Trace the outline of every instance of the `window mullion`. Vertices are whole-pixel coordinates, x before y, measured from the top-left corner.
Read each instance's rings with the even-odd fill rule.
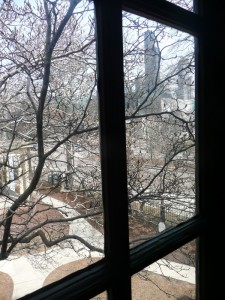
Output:
[[[132,13],[134,13],[147,18],[158,21],[173,27],[189,33],[194,35],[198,35],[198,34],[201,29],[201,20],[198,15],[192,12],[186,10],[168,1],[162,0],[150,0],[152,1],[146,0],[123,0],[123,9]]]
[[[135,247],[130,250],[130,257],[131,273],[132,275],[140,271],[147,266],[151,264],[187,243],[196,238],[204,231],[206,225],[204,218],[198,215],[191,219],[173,228],[168,230],[153,238]]]
[[[103,200],[104,212],[105,236],[105,255],[111,267],[113,280],[111,287],[108,292],[109,299],[130,299],[130,292],[129,257],[128,213],[127,182],[126,159],[125,120],[125,108],[123,78],[123,59],[122,36],[122,10],[121,1],[117,0],[108,1],[96,0],[95,5],[97,32],[97,51],[99,106],[101,155]]]

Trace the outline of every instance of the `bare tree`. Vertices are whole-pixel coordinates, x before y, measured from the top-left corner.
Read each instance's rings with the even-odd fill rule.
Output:
[[[25,1],[23,6],[17,6],[10,0],[1,5],[0,41],[1,75],[0,86],[1,108],[0,131],[2,139],[1,162],[1,189],[3,197],[1,219],[1,260],[16,252],[30,249],[40,251],[40,247],[51,247],[67,241],[66,247],[71,247],[70,240],[77,240],[91,250],[103,252],[102,248],[91,243],[80,235],[68,232],[67,224],[75,220],[91,218],[97,220],[102,215],[101,200],[101,175],[98,144],[98,123],[96,81],[95,36],[93,9],[92,4],[79,1],[44,0],[31,3]],[[160,220],[168,226],[176,224],[193,215],[195,191],[194,180],[194,153],[195,141],[193,101],[194,73],[193,38],[163,25],[124,13],[124,59],[128,176],[129,203],[131,216],[136,212],[156,226]],[[74,197],[73,207],[79,210],[80,204],[91,209],[80,215],[73,215],[71,207],[65,204],[55,207],[45,199],[56,188],[73,193]],[[165,211],[175,209],[180,210],[173,222],[166,223]],[[149,207],[161,209],[159,217],[147,211]],[[132,245],[150,237],[146,236],[131,241]],[[78,201],[78,197],[84,197],[84,202]]]
[[[194,174],[195,146],[194,84],[194,56],[193,52],[194,42],[193,37],[161,24],[128,14],[124,14],[124,58],[126,98],[128,177],[130,208],[149,219],[156,225],[160,221],[167,222],[166,227],[172,226],[195,214],[195,178]],[[165,220],[165,212],[174,214],[174,220]]]
[[[97,124],[89,112],[89,108],[93,102],[96,83],[94,47],[93,46],[95,39],[94,34],[93,21],[89,15],[89,7],[79,6],[80,1],[70,0],[72,1],[47,1],[32,3],[25,1],[24,6],[18,7],[11,1],[6,1],[1,8],[1,68],[2,72],[1,89],[1,100],[2,111],[1,131],[3,139],[1,168],[6,170],[5,174],[12,174],[2,180],[2,190],[6,191],[7,187],[13,182],[23,181],[24,190],[13,198],[9,193],[3,192],[9,205],[4,207],[1,223],[2,230],[1,253],[1,259],[6,258],[19,245],[28,244],[39,236],[44,244],[49,247],[63,240],[71,238],[83,240],[75,235],[59,236],[53,240],[49,232],[44,229],[45,224],[53,224],[57,221],[48,219],[32,227],[28,226],[39,212],[35,212],[37,205],[41,202],[41,198],[34,197],[34,192],[42,178],[48,174],[51,168],[60,170],[61,174],[71,172],[71,141],[77,141],[82,134],[96,130]],[[23,156],[21,152],[35,146],[37,151],[26,151]],[[17,218],[20,218],[20,230],[13,230],[17,225]],[[61,218],[56,222],[71,221],[71,219]],[[83,241],[90,249],[94,247]],[[50,209],[45,207],[43,211]],[[56,156],[61,156],[59,160]]]

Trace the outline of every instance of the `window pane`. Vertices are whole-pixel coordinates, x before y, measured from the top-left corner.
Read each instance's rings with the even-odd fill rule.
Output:
[[[149,266],[132,277],[132,295],[134,300],[143,299],[165,300],[169,299],[188,300],[195,300],[195,252],[196,248],[195,241],[192,242],[185,245],[175,251],[169,255]]]
[[[104,249],[100,160],[99,155],[99,144],[96,75],[96,52],[93,3],[86,1],[73,1],[74,7],[69,7],[71,1],[33,1],[31,5],[22,1],[8,2],[1,3],[0,58],[0,137],[1,148],[0,157],[1,174],[0,178],[1,196],[0,200],[1,240],[0,272],[6,272],[14,281],[14,299],[41,287],[48,274],[68,263],[86,258],[104,257]]]
[[[193,11],[193,4],[194,6],[193,0],[166,0],[172,3],[181,7],[190,11]]]
[[[194,80],[195,76],[194,57],[194,38],[188,34],[158,23],[124,12],[123,23],[124,55],[126,126],[127,147],[129,208],[130,216],[130,234],[131,240],[143,240],[178,224],[194,216],[195,212],[195,115]]]
[[[99,260],[101,258],[88,257],[90,258],[79,259],[75,261],[72,261],[68,263],[62,265],[55,269],[51,271],[45,279],[43,285],[44,286],[45,286],[52,283],[57,281],[70,274],[74,272],[82,269]]]

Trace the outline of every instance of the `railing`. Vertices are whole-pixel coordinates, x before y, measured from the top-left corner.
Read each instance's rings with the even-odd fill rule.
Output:
[[[175,225],[188,219],[195,215],[195,204],[191,202],[182,202],[181,200],[177,201],[167,201],[167,203],[161,204],[160,200],[154,201],[150,203],[146,202],[142,202],[136,201],[132,202],[130,208],[132,214],[136,214],[139,217],[151,222],[156,225],[161,221],[166,223],[169,226]]]

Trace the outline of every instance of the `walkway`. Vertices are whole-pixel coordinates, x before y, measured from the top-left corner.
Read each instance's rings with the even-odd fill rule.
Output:
[[[71,240],[72,249],[66,248],[62,248],[58,246],[53,247],[48,251],[39,255],[25,255],[21,257],[14,257],[9,260],[0,261],[0,271],[4,272],[10,275],[14,283],[13,300],[17,299],[22,296],[42,287],[45,279],[54,269],[62,265],[73,261],[82,259],[89,256],[96,257],[103,256],[98,252],[92,252],[86,248],[83,244],[76,240]],[[161,259],[147,268],[146,269],[152,272],[188,282],[195,283],[195,268]],[[70,234],[76,234],[91,244],[97,247],[103,248],[104,236],[89,224],[85,219],[82,218],[77,220],[70,222]],[[69,218],[80,215],[73,208],[58,200],[51,197],[45,197],[42,201],[53,206],[53,207],[57,208]],[[0,209],[3,204],[0,197]]]

